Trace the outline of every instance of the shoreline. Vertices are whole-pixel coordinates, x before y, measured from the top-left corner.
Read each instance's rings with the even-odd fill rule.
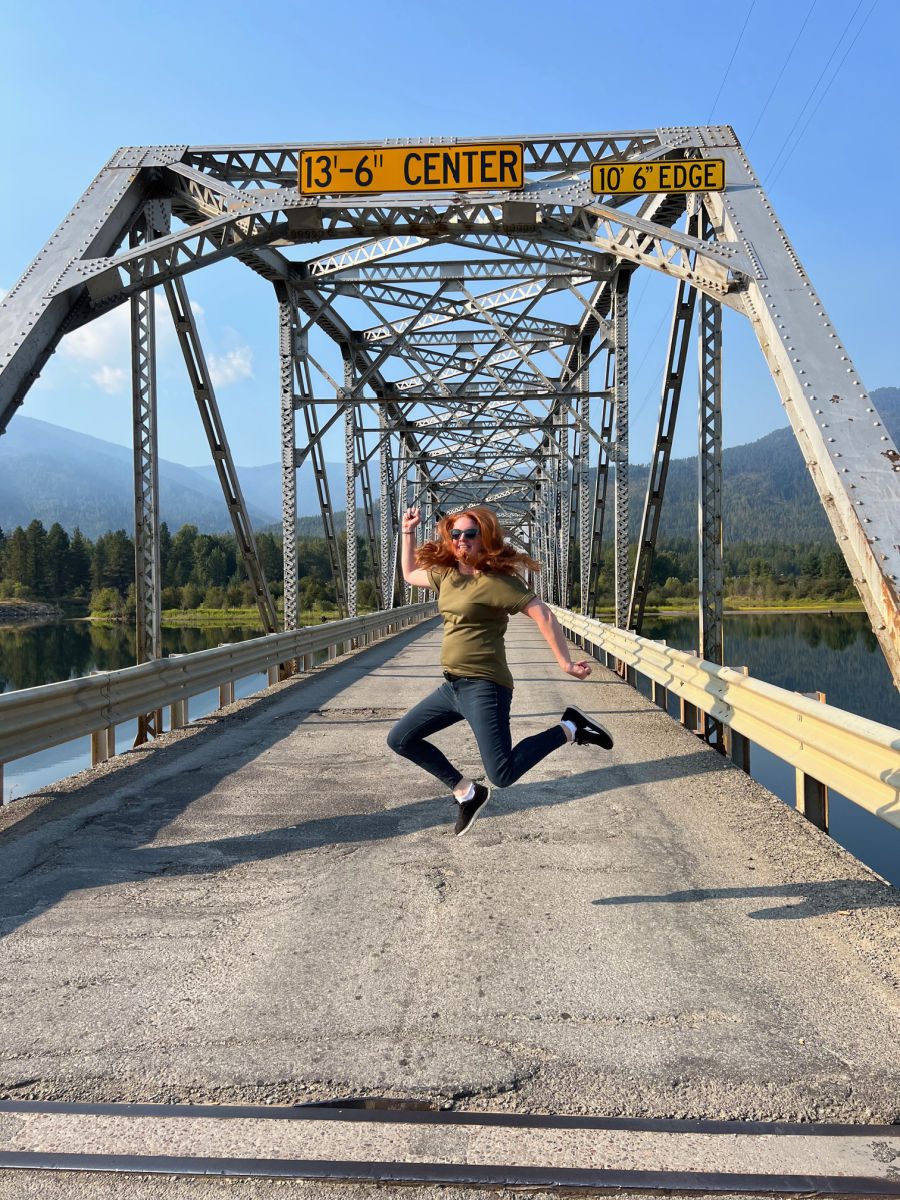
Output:
[[[24,625],[39,625],[53,623],[64,617],[64,611],[56,602],[46,601],[28,601],[3,598],[0,602],[0,627],[17,628]]]
[[[68,618],[62,608],[52,602],[0,601],[0,629],[51,624],[63,620],[79,621],[101,626],[121,625],[130,628],[132,622],[87,614]],[[164,628],[213,628],[220,627],[259,628],[259,635],[263,636],[257,608],[231,610],[226,613],[204,616],[201,610],[186,610],[175,615],[170,612],[163,614],[161,623]],[[845,613],[864,613],[866,609],[860,604],[837,603],[831,604],[810,602],[805,604],[750,607],[724,607],[723,616],[778,615],[839,615]],[[697,607],[645,608],[645,617],[658,618],[696,616]],[[308,624],[320,624],[341,619],[336,614],[327,617],[321,616]],[[599,619],[607,623],[613,615],[613,610],[600,610]]]

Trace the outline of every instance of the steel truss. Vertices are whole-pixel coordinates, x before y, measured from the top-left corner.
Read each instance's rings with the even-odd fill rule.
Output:
[[[512,539],[542,559],[541,596],[589,612],[610,603],[618,625],[641,629],[695,310],[699,326],[699,505],[700,651],[715,662],[722,660],[721,310],[726,306],[750,319],[823,503],[894,676],[899,681],[900,458],[737,141],[728,127],[681,127],[623,132],[522,137],[527,185],[517,192],[302,197],[295,185],[300,146],[136,147],[117,151],[0,307],[0,430],[4,429],[63,335],[128,301],[132,309],[139,656],[159,655],[153,288],[166,292],[265,628],[274,628],[274,617],[184,286],[188,273],[232,257],[274,284],[278,306],[286,628],[300,624],[296,528],[298,467],[313,476],[340,608],[353,615],[362,602],[359,549],[364,548],[377,603],[388,608],[407,599],[399,569],[399,517],[405,501],[423,507],[423,538],[440,515],[477,503],[493,504]],[[642,266],[664,273],[676,288],[658,425],[633,574],[629,577],[628,298],[630,276]],[[598,197],[590,193],[589,164],[605,160],[725,158],[727,191],[698,196]],[[345,471],[340,499],[333,497],[326,462],[342,431]],[[603,536],[612,507],[611,578],[604,564]],[[338,508],[345,508],[346,547],[339,538]]]

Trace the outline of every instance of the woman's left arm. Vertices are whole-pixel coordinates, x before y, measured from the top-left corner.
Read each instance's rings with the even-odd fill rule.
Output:
[[[554,615],[544,603],[535,596],[521,611],[535,622],[554,654],[559,665],[563,671],[577,679],[584,679],[592,672],[589,660],[572,661],[567,643],[561,627]]]

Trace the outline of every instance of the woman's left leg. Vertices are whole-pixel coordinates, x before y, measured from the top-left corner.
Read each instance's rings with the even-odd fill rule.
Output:
[[[490,781],[500,787],[509,786],[552,752],[566,744],[568,740],[563,727],[558,724],[538,734],[526,738],[512,747],[510,724],[511,690],[489,680],[465,679],[458,684],[460,710],[474,732],[486,773]]]

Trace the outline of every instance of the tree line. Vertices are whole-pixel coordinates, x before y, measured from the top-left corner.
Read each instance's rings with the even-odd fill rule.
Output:
[[[38,519],[7,534],[0,530],[0,597],[82,602],[94,611],[126,616],[134,603],[134,542],[124,530],[110,531],[91,542],[77,528],[71,536],[56,522],[47,531]],[[857,597],[842,556],[832,544],[745,542],[725,546],[724,557],[727,593],[753,599],[763,604],[803,598],[843,600]],[[255,606],[253,591],[246,578],[234,534],[201,534],[195,525],[186,525],[173,534],[163,522],[159,535],[163,609],[234,608]],[[657,547],[647,602],[654,607],[697,597],[697,544],[688,538],[671,540]],[[297,538],[298,596],[301,609],[325,609],[337,604],[327,545],[322,537]],[[260,560],[275,599],[283,594],[282,537],[269,531],[255,536]],[[376,606],[377,594],[371,575],[367,540],[358,538],[359,602],[363,608]],[[603,555],[599,578],[600,603],[609,602],[613,594],[614,564],[611,546]],[[346,533],[338,534],[340,554],[345,554]],[[631,546],[631,565],[637,549]]]
[[[134,541],[124,530],[110,531],[92,541],[76,529],[71,536],[56,522],[48,531],[38,519],[7,534],[0,528],[0,597],[75,602],[89,606],[92,612],[121,616],[133,611],[135,570]],[[201,534],[195,525],[186,525],[173,534],[163,522],[159,536],[163,610],[255,607],[254,591],[248,581],[234,534]],[[329,608],[337,603],[325,539],[297,538],[299,601],[304,609]],[[274,599],[283,595],[282,537],[269,531],[256,534],[257,553]],[[362,605],[375,605],[375,585],[361,579],[358,596]],[[368,569],[367,547],[360,538],[359,553],[361,573]],[[339,550],[345,552],[345,535],[339,536]]]

